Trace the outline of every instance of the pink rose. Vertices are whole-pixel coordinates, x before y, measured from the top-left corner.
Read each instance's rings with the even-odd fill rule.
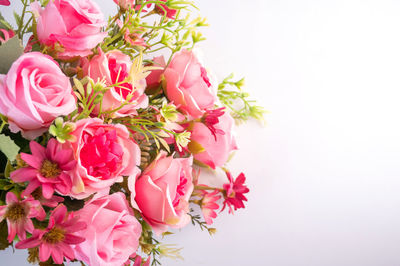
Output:
[[[161,83],[161,78],[164,71],[164,69],[155,69],[150,72],[150,73],[146,78],[147,87],[146,88],[146,92],[151,94],[155,92],[159,87]],[[157,67],[165,68],[166,64],[163,56],[157,56],[159,57],[154,57],[152,61],[155,63],[153,64],[151,65]]]
[[[97,192],[108,193],[110,186],[117,182],[122,182],[124,176],[137,176],[140,171],[137,165],[140,165],[141,156],[139,147],[134,140],[130,138],[129,133],[126,127],[120,124],[104,124],[102,120],[97,118],[87,118],[76,122],[76,129],[71,133],[77,138],[77,142],[69,143],[74,152],[74,156],[77,162],[76,168],[72,172],[73,183],[72,188],[72,196],[79,199],[85,198],[92,194]]]
[[[59,66],[51,57],[42,54],[38,52],[32,52],[24,54],[15,61],[6,75],[0,75],[0,113],[8,117],[10,130],[15,133],[21,131],[23,136],[28,139],[33,139],[39,136],[46,131],[55,118],[59,116],[67,115],[76,109],[76,100],[73,94],[72,88],[68,77],[64,75]]]
[[[174,102],[175,105],[180,106],[180,110],[193,117],[194,118],[198,118],[202,116],[206,108],[213,108],[217,98],[215,89],[211,82],[206,70],[200,63],[196,56],[192,51],[182,50],[174,55],[172,60],[164,73],[166,94],[169,100]]]
[[[131,177],[128,180],[128,186],[131,193],[131,202],[134,207],[141,211],[144,218],[152,227],[155,232],[159,234],[167,230],[169,226],[175,228],[180,228],[186,225],[190,220],[188,204],[189,199],[193,190],[192,177],[192,158],[178,158],[174,159],[172,155],[168,157],[166,152],[161,151],[158,157],[147,167],[139,178]]]
[[[91,0],[50,0],[43,10],[38,2],[31,3],[32,10],[37,18],[37,35],[40,42],[48,46],[54,46],[59,43],[63,49],[59,55],[61,57],[86,56],[92,54],[91,50],[99,44],[105,37],[108,33],[101,32],[101,28],[106,24],[100,9],[96,3]]]
[[[108,52],[105,55],[99,48],[99,54],[95,56],[89,61],[85,62],[83,66],[84,74],[87,75],[95,81],[100,80],[104,78],[107,85],[111,85],[122,81],[128,77],[130,69],[132,66],[132,62],[129,56],[121,52],[116,50]],[[136,87],[129,83],[124,83],[119,87],[111,87],[104,95],[102,103],[102,111],[109,111],[117,108],[130,96],[129,103],[113,114],[117,117],[122,117],[137,113],[136,109],[141,108],[146,108],[148,105],[148,98],[144,91],[146,87],[146,80],[144,79],[137,81]],[[94,111],[95,114],[99,112],[99,105],[97,105]]]
[[[113,194],[104,196],[87,202],[83,208],[77,212],[81,220],[87,222],[87,228],[79,232],[82,237],[86,238],[85,241],[75,246],[75,250],[76,258],[83,261],[87,264],[93,266],[122,265],[128,260],[129,256],[137,250],[141,233],[141,226],[134,216],[133,210],[129,206],[124,194],[119,192]]]
[[[195,159],[209,166],[214,169],[219,166],[223,166],[228,159],[231,152],[238,149],[233,133],[234,119],[227,113],[225,113],[219,117],[219,122],[214,125],[216,132],[212,132],[205,124],[198,122],[193,123],[189,128],[191,132],[191,142],[188,146],[190,151],[194,154],[194,159]]]

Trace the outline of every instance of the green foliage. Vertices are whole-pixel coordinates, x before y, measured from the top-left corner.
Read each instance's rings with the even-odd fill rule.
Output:
[[[9,243],[7,239],[8,235],[8,232],[6,220],[4,219],[0,224],[0,250],[5,250],[9,245],[10,247],[11,243]]]
[[[17,36],[14,36],[14,37],[10,39],[6,42],[0,46],[0,74],[6,74],[10,68],[14,61],[15,61],[23,54],[24,50],[20,40]]]
[[[10,137],[3,134],[0,134],[0,151],[5,154],[7,158],[11,161],[14,161],[16,158],[20,149],[14,142]]]
[[[13,28],[12,27],[4,18],[0,12],[0,29],[4,29],[8,30]]]
[[[60,143],[64,143],[67,141],[73,142],[77,140],[75,136],[70,134],[71,132],[75,130],[75,124],[69,122],[65,123],[63,122],[63,118],[59,117],[55,119],[54,124],[50,126],[49,131],[50,134],[57,138],[57,139]]]
[[[218,89],[218,96],[222,104],[227,107],[232,111],[233,116],[237,122],[242,122],[252,118],[263,121],[263,116],[266,112],[263,107],[259,106],[255,104],[256,100],[249,100],[249,94],[241,89],[244,85],[244,80],[243,78],[237,81],[233,81],[233,73],[227,77],[219,84]]]
[[[188,213],[191,218],[192,225],[194,225],[194,227],[197,223],[202,231],[207,230],[207,232],[211,235],[213,235],[217,229],[209,227],[208,226],[206,222],[201,220],[201,216],[197,214],[193,214],[194,212],[193,208],[192,210],[191,208],[189,213]]]

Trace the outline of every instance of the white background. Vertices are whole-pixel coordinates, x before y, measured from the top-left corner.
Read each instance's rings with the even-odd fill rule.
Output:
[[[219,233],[212,237],[196,228],[189,226],[167,241],[183,247],[184,261],[163,260],[164,265],[208,265],[335,266],[400,266],[400,128],[399,124],[400,106],[400,1],[381,0],[377,1],[338,0],[334,1],[280,0],[249,1],[229,0],[198,0],[201,14],[207,17],[211,27],[204,31],[208,40],[202,44],[205,62],[221,79],[232,71],[247,78],[247,90],[271,113],[266,116],[267,126],[261,127],[255,122],[237,128],[238,141],[241,149],[229,165],[235,174],[245,171],[250,189],[246,210],[239,210],[235,215],[221,214],[215,223]],[[11,256],[2,252],[1,258],[5,265],[25,265],[25,255]],[[101,2],[103,10],[109,14],[114,10],[112,0]],[[10,17],[10,7],[1,7],[1,11]]]

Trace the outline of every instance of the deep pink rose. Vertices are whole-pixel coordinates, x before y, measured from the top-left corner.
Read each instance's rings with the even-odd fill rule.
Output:
[[[141,176],[136,180],[133,176],[128,179],[128,185],[131,192],[131,201],[132,205],[142,212],[143,217],[152,227],[157,234],[164,232],[168,229],[168,226],[175,228],[180,228],[186,225],[190,220],[188,202],[193,190],[192,177],[192,158],[178,158],[174,159],[172,155],[168,157],[166,152],[161,151],[158,157],[146,168]]]
[[[194,144],[189,143],[188,147],[194,154],[194,159],[195,159],[209,166],[214,169],[219,166],[223,166],[228,159],[229,155],[233,150],[237,150],[237,144],[233,133],[234,119],[227,113],[225,113],[219,117],[219,122],[214,125],[216,133],[212,132],[206,125],[200,122],[195,122],[189,128],[191,132],[191,140]],[[204,150],[200,152],[198,150],[199,144],[199,143]]]
[[[91,50],[95,47],[103,40],[107,33],[101,32],[101,28],[106,24],[99,7],[93,0],[50,0],[45,8],[41,8],[38,2],[31,3],[31,7],[36,17],[37,28],[37,35],[40,42],[48,46],[53,46],[59,43],[62,48],[58,56],[61,57],[86,56],[92,54]]]
[[[37,52],[32,52],[24,54],[15,61],[6,75],[0,75],[0,113],[8,117],[9,127],[12,132],[16,132],[21,131],[23,136],[28,139],[33,139],[45,132],[56,117],[67,115],[76,109],[76,100],[73,94],[72,88],[68,77],[64,75],[59,66],[51,57]]]
[[[129,256],[137,250],[141,233],[141,226],[134,216],[133,210],[129,206],[124,194],[120,192],[104,196],[87,202],[83,208],[77,212],[81,220],[87,222],[87,228],[80,232],[82,237],[87,239],[75,247],[76,259],[84,261],[87,265],[96,266],[122,265],[128,260]]]
[[[117,182],[122,182],[124,176],[137,176],[141,170],[136,166],[140,165],[141,156],[139,147],[134,140],[130,138],[129,133],[126,127],[120,124],[104,124],[102,120],[97,118],[87,118],[76,122],[76,129],[71,133],[77,138],[77,142],[69,143],[74,152],[74,156],[77,162],[76,168],[72,173],[73,182],[72,191],[72,196],[79,199],[85,198],[92,194],[97,192],[104,193],[108,193],[110,186]]]
[[[201,64],[195,55],[192,51],[182,50],[174,55],[172,60],[164,73],[166,94],[169,100],[174,102],[175,105],[180,106],[179,109],[194,118],[198,118],[202,116],[206,108],[213,108],[217,99],[216,90],[212,84],[209,76],[205,68]]]
[[[95,81],[105,79],[106,85],[111,85],[123,81],[128,77],[132,62],[129,56],[117,50],[110,51],[105,54],[99,49],[99,54],[95,56],[89,61],[85,62],[83,66],[84,74],[87,75]],[[136,82],[136,87],[129,83],[124,83],[120,86],[110,88],[104,95],[102,103],[102,111],[109,111],[117,108],[130,96],[129,103],[114,113],[116,117],[120,117],[137,114],[137,108],[146,108],[148,105],[148,98],[144,91],[146,87],[146,80],[143,79]],[[95,114],[99,112],[99,106],[98,104],[94,110]]]

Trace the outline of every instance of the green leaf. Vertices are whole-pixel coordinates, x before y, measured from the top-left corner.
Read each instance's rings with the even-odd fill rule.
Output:
[[[6,30],[12,29],[12,27],[4,18],[1,14],[0,12],[0,28],[3,29],[8,29]]]
[[[10,137],[3,134],[0,134],[0,151],[2,151],[7,157],[10,161],[14,161],[20,149],[14,142]]]
[[[0,224],[0,250],[3,250],[7,248],[10,244],[7,239],[8,233],[7,225],[6,220],[3,220]]]
[[[15,36],[0,46],[0,74],[6,74],[10,68],[13,62],[17,60],[23,53],[24,49],[20,41],[17,36]]]

